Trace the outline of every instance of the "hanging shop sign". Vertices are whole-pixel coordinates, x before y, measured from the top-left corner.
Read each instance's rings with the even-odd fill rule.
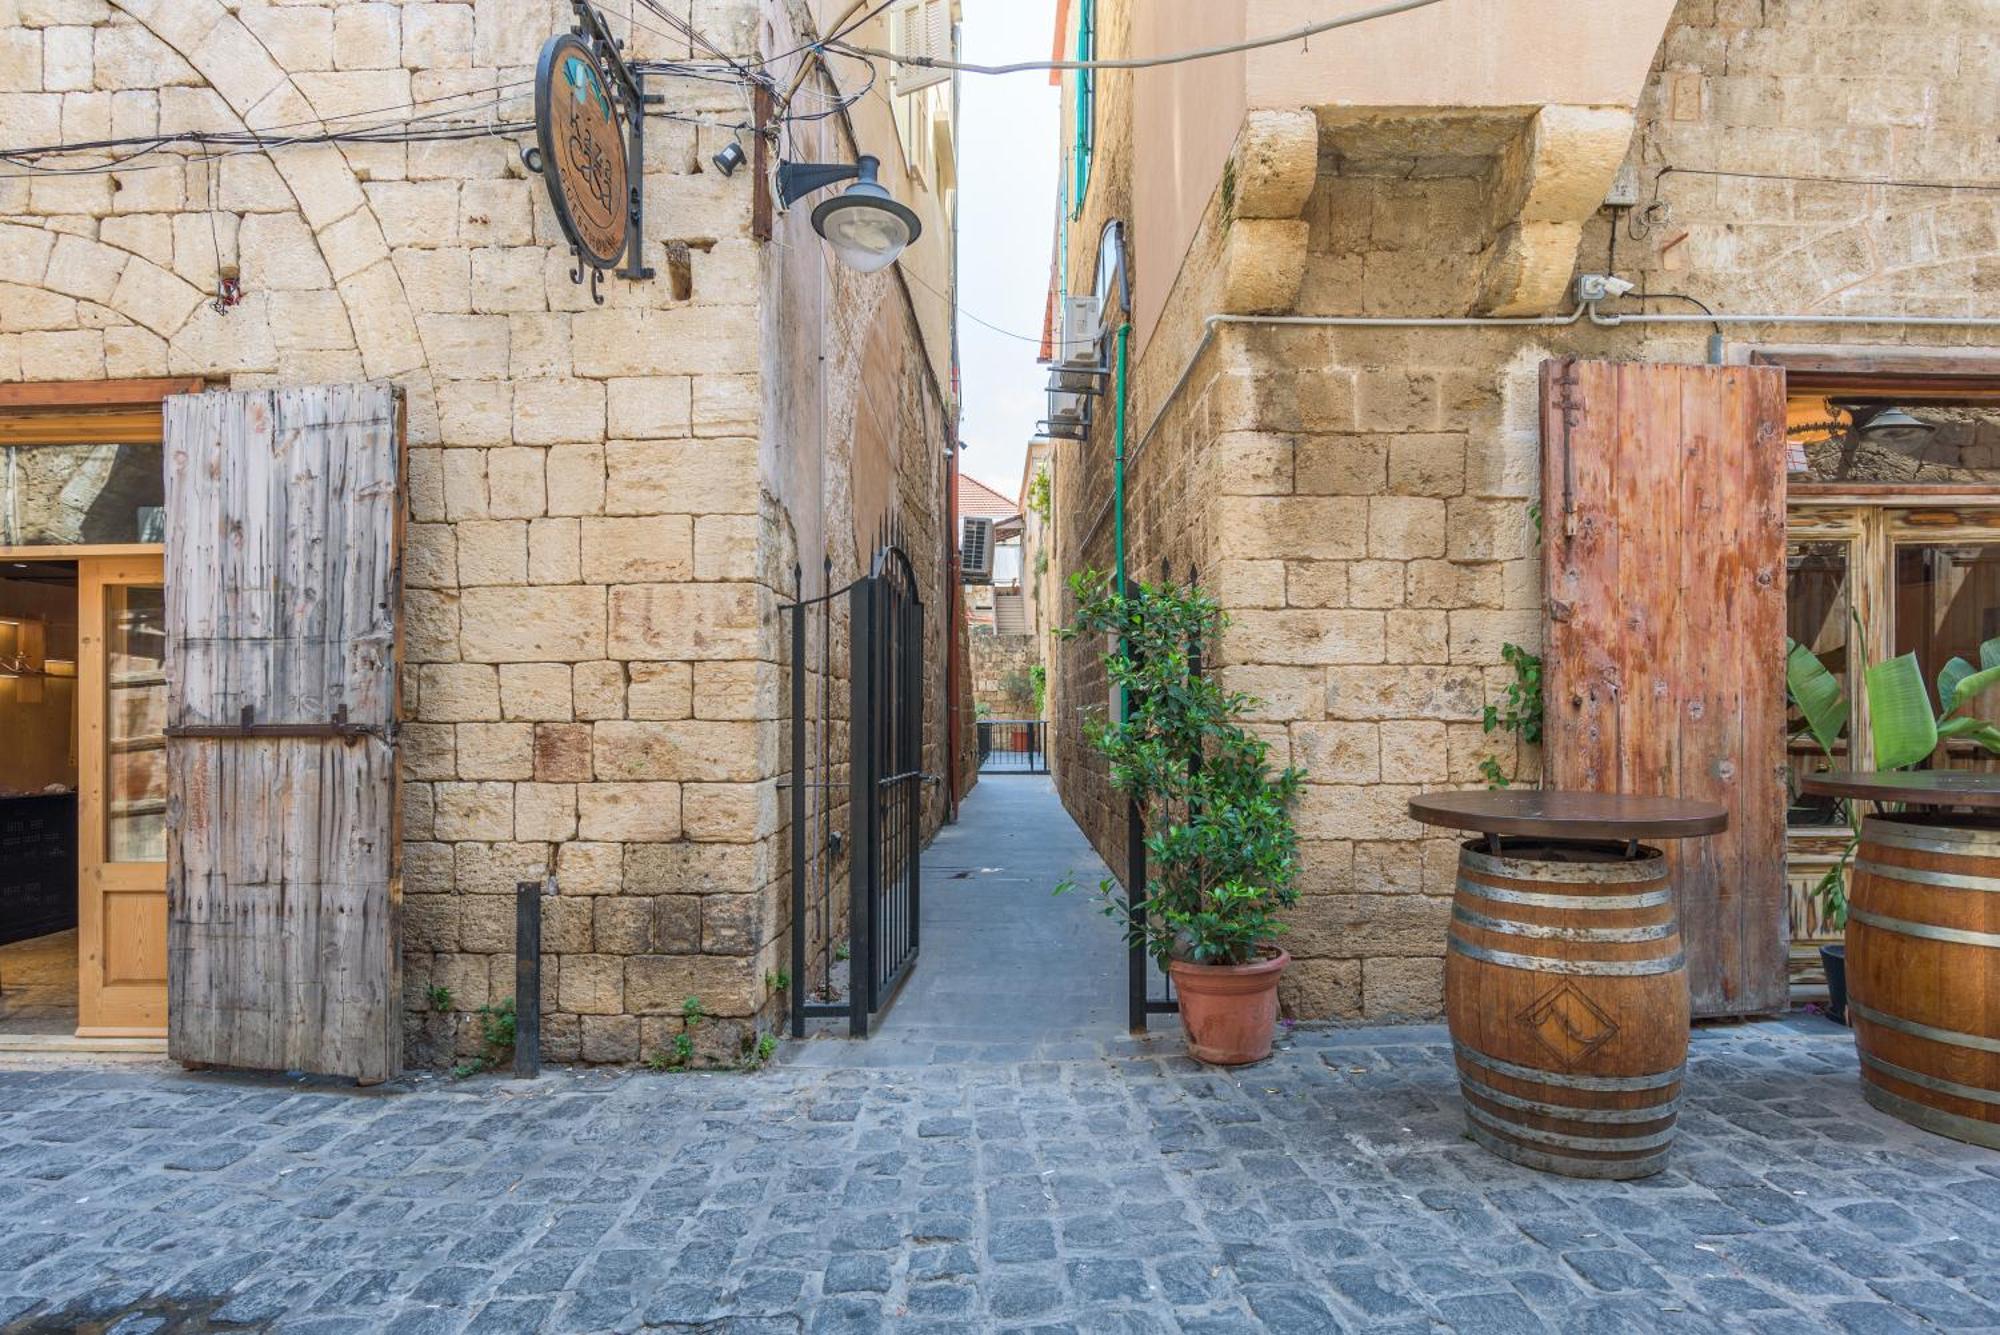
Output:
[[[574,34],[559,34],[545,43],[536,75],[536,113],[542,172],[557,219],[582,260],[600,269],[614,266],[624,257],[631,218],[625,123],[605,75],[590,47]]]
[[[575,31],[554,35],[543,46],[535,75],[536,146],[523,152],[524,163],[543,178],[556,217],[577,259],[571,280],[582,283],[587,271],[595,301],[603,301],[598,285],[604,271],[618,266],[619,277],[649,279],[654,272],[641,264],[643,129],[643,108],[647,100],[637,77],[619,56],[616,44],[589,0],[572,0],[579,21]]]

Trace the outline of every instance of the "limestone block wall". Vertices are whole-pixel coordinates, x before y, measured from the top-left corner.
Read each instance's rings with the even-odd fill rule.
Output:
[[[1029,668],[1040,663],[1038,640],[1032,635],[1001,635],[986,633],[971,636],[970,645],[973,700],[980,717],[1015,719],[1034,717],[1032,685],[1028,681]]]
[[[1290,920],[1284,1004],[1296,1016],[1389,1019],[1435,1015],[1441,1007],[1443,947],[1457,846],[1406,819],[1407,797],[1426,786],[1481,786],[1486,758],[1517,782],[1533,782],[1540,756],[1479,723],[1512,678],[1502,647],[1541,648],[1536,368],[1552,355],[1700,362],[1708,329],[1700,326],[1504,330],[1223,327],[1189,368],[1206,314],[1230,308],[1230,267],[1260,256],[1231,253],[1231,194],[1219,180],[1151,338],[1135,351],[1128,550],[1135,575],[1196,566],[1232,617],[1217,670],[1261,700],[1256,725],[1310,780],[1298,809],[1304,900]],[[1855,181],[1991,182],[2000,163],[1990,132],[1997,49],[1985,5],[1914,0],[1795,3],[1682,0],[1653,63],[1627,158],[1642,180],[1641,209],[1599,212],[1584,228],[1575,264],[1735,311],[1961,314],[2000,312],[2000,217],[1993,192],[1873,185]],[[1520,107],[1438,120],[1320,109],[1317,173],[1299,215],[1306,231],[1289,312],[1330,315],[1464,315],[1476,309],[1492,236],[1487,196],[1497,160],[1519,136]],[[1056,652],[1057,777],[1066,803],[1114,867],[1122,866],[1124,808],[1074,723],[1104,699],[1099,645],[1069,644]],[[1109,433],[1057,447],[1058,570],[1108,567]],[[1731,327],[1727,356],[1771,345],[1996,345],[2000,338],[1970,330],[1889,327]],[[1129,144],[1123,84],[1100,81],[1099,134]],[[1100,155],[1091,191],[1120,208],[1117,148]],[[1096,229],[1071,224],[1070,272],[1087,271]],[[1695,169],[1766,173],[1782,180],[1698,175]],[[1682,298],[1644,309],[1691,311]]]
[[[200,374],[228,386],[391,378],[408,402],[403,831],[408,1060],[445,1061],[479,1049],[478,1009],[513,993],[513,886],[553,872],[561,889],[544,913],[544,1053],[553,1060],[632,1061],[668,1045],[689,996],[714,1018],[695,1035],[705,1058],[731,1060],[771,1012],[784,922],[781,801],[786,669],[775,607],[796,594],[794,502],[771,469],[769,255],[749,235],[753,180],[708,167],[744,110],[741,89],[709,80],[655,79],[667,102],[647,123],[647,247],[656,282],[605,281],[603,306],[568,278],[572,261],[543,193],[517,157],[536,51],[572,18],[558,0],[318,4],[204,0],[0,0],[0,143],[15,146],[198,130],[325,126],[417,114],[503,127],[463,142],[290,147],[210,156],[179,148],[100,173],[0,178],[0,381]],[[934,551],[939,488],[928,450],[883,463],[913,541]],[[758,0],[712,0],[695,21],[734,51],[767,32]],[[881,357],[924,361],[905,295],[884,274],[865,299],[895,315]],[[941,398],[910,391],[891,416],[944,439]],[[654,24],[629,31],[628,57],[687,58]],[[210,305],[221,266],[238,267],[245,295],[224,313]],[[831,522],[856,527],[851,496],[830,496]]]

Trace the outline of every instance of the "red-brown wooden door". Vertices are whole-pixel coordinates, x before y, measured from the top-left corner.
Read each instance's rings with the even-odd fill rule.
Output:
[[[1597,362],[1562,358],[1542,365],[1543,532],[1547,627],[1544,679],[1546,768],[1552,787],[1712,799],[1726,806],[1731,824],[1725,835],[1670,844],[1695,1016],[1746,1015],[1780,1010],[1787,1002],[1787,927],[1782,733],[1785,545],[1784,375],[1778,368]]]

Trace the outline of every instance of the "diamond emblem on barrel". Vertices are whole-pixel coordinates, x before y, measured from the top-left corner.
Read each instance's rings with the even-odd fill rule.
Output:
[[[1617,1023],[1572,982],[1565,980],[1532,1003],[1518,1017],[1564,1070],[1569,1070],[1611,1040],[1620,1031]]]

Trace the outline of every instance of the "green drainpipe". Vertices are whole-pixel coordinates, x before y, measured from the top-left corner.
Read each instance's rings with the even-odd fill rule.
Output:
[[[1130,322],[1121,322],[1117,335],[1114,387],[1114,495],[1113,499],[1115,586],[1120,596],[1124,596],[1127,590],[1125,522],[1126,400],[1127,352]],[[1127,715],[1129,703],[1121,690],[1120,705],[1121,721]]]

